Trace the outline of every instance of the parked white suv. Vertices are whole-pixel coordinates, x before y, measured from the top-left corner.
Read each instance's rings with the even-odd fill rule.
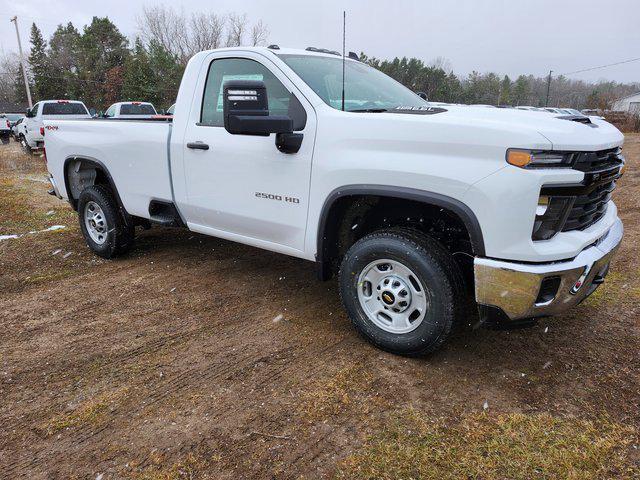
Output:
[[[106,111],[103,116],[106,118],[139,119],[146,119],[151,118],[157,115],[157,112],[153,104],[146,102],[119,102],[111,105]]]
[[[471,300],[477,303],[481,322],[514,324],[535,317],[557,314],[579,303],[602,283],[624,231],[610,196],[623,169],[622,134],[606,121],[592,120],[587,124],[538,112],[495,108],[435,107],[381,72],[353,59],[344,59],[345,89],[342,84],[343,58],[330,53],[257,47],[220,49],[198,53],[188,62],[179,91],[173,120],[123,121],[112,120],[48,121],[45,141],[53,193],[68,200],[78,214],[85,241],[96,254],[110,259],[131,249],[136,225],[172,225],[313,261],[322,280],[338,275],[342,302],[355,327],[373,344],[398,354],[420,354],[436,350],[449,336],[455,322],[477,322],[465,308]],[[283,287],[288,299],[296,289]]]
[[[25,117],[18,130],[19,134],[19,140],[24,148],[29,151],[43,147],[44,129],[44,120],[67,119],[89,119],[91,116],[83,102],[71,100],[45,100],[37,103],[30,109],[27,110]]]

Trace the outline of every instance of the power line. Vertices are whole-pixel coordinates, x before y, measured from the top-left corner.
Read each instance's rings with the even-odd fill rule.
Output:
[[[600,69],[618,65],[629,63],[637,61],[640,61],[640,57],[636,58],[635,58],[622,61],[604,65],[593,67],[575,71],[564,73],[559,74],[561,75],[568,75],[585,72]]]

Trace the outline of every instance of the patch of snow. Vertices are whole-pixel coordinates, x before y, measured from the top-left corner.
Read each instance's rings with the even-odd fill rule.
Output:
[[[64,225],[54,225],[43,230],[33,231],[29,231],[28,233],[24,234],[16,234],[4,235],[0,235],[0,241],[10,239],[16,239],[28,234],[33,234],[46,232],[50,231],[54,231],[66,228]]]
[[[544,333],[548,333],[549,329],[549,327],[545,327],[544,332]]]
[[[275,323],[281,322],[284,318],[283,314],[279,314],[275,318],[274,317],[272,321]]]
[[[543,366],[542,368],[545,369],[549,368],[552,364],[552,362],[551,361],[547,361]]]
[[[68,253],[64,254],[62,258],[66,259],[67,258],[72,255],[73,252],[66,252]]]
[[[53,250],[52,255],[56,255],[60,253],[62,250],[60,249],[58,249],[54,251]]]
[[[46,215],[49,216],[54,215],[55,213],[55,211],[53,210],[51,210],[47,212]]]
[[[483,404],[483,410],[488,410],[489,406],[487,399],[486,401],[485,399],[485,402]]]
[[[173,287],[170,291],[170,293],[173,293],[176,289],[176,287]]]

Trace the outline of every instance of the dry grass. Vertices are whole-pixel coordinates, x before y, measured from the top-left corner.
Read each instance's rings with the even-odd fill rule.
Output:
[[[628,457],[629,446],[636,438],[634,429],[614,422],[604,417],[593,420],[554,417],[548,414],[469,414],[449,423],[441,419],[434,420],[416,410],[409,410],[370,438],[361,450],[346,459],[339,470],[339,478],[358,479],[433,479],[439,480],[469,478],[492,479],[551,479],[638,478],[640,470]]]
[[[208,469],[209,463],[202,459],[190,454],[183,460],[166,467],[163,466],[165,459],[159,454],[151,455],[151,460],[155,464],[145,468],[141,471],[135,471],[135,465],[133,471],[128,473],[126,477],[136,480],[174,480],[200,478],[199,473]]]
[[[46,193],[47,187],[45,183],[15,177],[3,176],[0,180],[0,234],[22,234],[35,230],[41,230],[54,225],[61,224],[70,225],[76,222],[75,212],[66,205],[56,200],[52,204]]]
[[[340,370],[333,376],[322,381],[316,382],[314,386],[306,390],[301,399],[300,406],[301,412],[308,421],[313,422],[356,410],[360,414],[367,414],[373,406],[383,403],[383,398],[378,396],[380,389],[374,388],[374,378],[370,371],[360,365],[351,365]]]
[[[99,425],[106,416],[110,409],[114,408],[128,393],[128,388],[125,387],[90,398],[83,402],[70,412],[57,415],[39,429],[47,434],[45,435],[52,435],[61,431],[80,426],[87,425]]]

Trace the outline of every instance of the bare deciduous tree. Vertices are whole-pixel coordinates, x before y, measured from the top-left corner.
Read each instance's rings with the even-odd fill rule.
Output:
[[[185,65],[190,57],[199,51],[217,48],[224,46],[240,46],[244,44],[248,28],[248,19],[246,14],[231,13],[227,15],[222,15],[211,12],[195,12],[188,16],[182,11],[178,12],[171,7],[159,5],[143,7],[142,13],[137,19],[140,36],[147,46],[153,42],[159,45],[177,57],[181,64]],[[252,45],[262,45],[267,41],[268,29],[260,19],[252,28],[250,41]]]
[[[265,44],[267,40],[269,33],[267,26],[261,20],[257,20],[259,21],[252,27],[251,36],[251,42],[252,46],[260,46]]]
[[[240,46],[242,45],[247,26],[247,14],[242,14],[230,13],[228,17],[226,47],[236,46]]]
[[[212,12],[206,13],[192,14],[190,21],[191,33],[191,39],[190,46],[194,53],[203,50],[218,48],[222,46],[222,40],[225,27],[225,18],[219,16]]]

